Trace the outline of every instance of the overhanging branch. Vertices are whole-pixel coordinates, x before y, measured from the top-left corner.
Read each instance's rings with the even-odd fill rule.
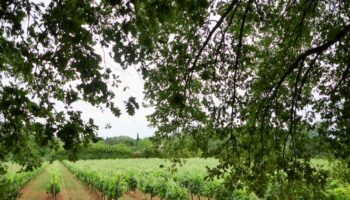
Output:
[[[214,27],[213,27],[208,36],[201,47],[197,54],[196,54],[194,62],[193,61],[191,68],[190,67],[189,71],[195,70],[194,69],[198,61],[200,56],[205,48],[209,42],[211,38],[216,31],[221,25],[226,17],[233,9],[236,4],[237,4],[238,0],[233,0],[227,8]],[[190,64],[191,60],[190,60],[188,64]]]

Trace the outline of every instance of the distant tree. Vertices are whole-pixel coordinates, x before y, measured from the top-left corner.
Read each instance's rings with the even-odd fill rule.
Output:
[[[135,139],[132,138],[128,136],[116,136],[114,137],[107,137],[104,141],[106,144],[113,145],[122,143],[127,145],[130,146],[134,146],[135,144]]]
[[[158,155],[158,151],[157,153],[154,145],[151,140],[147,139],[149,138],[145,138],[138,141],[136,150],[137,151],[141,153],[140,156],[142,157],[146,157],[146,158],[150,157],[154,157]]]
[[[136,143],[137,142],[138,143],[140,139],[139,137],[139,133],[137,133]]]

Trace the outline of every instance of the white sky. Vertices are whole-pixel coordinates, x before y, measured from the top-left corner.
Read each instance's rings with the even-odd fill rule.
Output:
[[[129,89],[126,91],[121,93],[116,92],[116,100],[115,105],[122,110],[122,115],[118,118],[113,115],[109,109],[102,110],[93,106],[88,103],[80,101],[73,104],[73,109],[82,111],[82,118],[87,121],[90,118],[94,119],[95,124],[99,126],[98,136],[103,137],[107,137],[118,136],[122,135],[131,137],[136,138],[137,132],[141,138],[151,136],[153,135],[154,130],[147,126],[148,123],[145,116],[151,113],[151,108],[145,108],[142,106],[143,96],[143,81],[138,76],[135,69],[133,73],[131,69],[122,73],[125,80],[125,84],[129,84]],[[140,106],[140,107],[136,112],[134,116],[130,116],[126,113],[125,108],[124,100],[127,100],[130,95],[135,96]],[[109,130],[105,128],[108,123],[112,126]]]
[[[141,138],[151,136],[153,135],[154,130],[153,130],[147,126],[148,123],[146,119],[146,115],[150,114],[150,110],[145,108],[141,106],[139,110],[137,110],[134,116],[130,116],[125,112],[123,104],[117,104],[122,110],[122,115],[117,119],[107,108],[103,111],[97,108],[92,106],[88,103],[80,101],[81,102],[74,103],[73,106],[76,110],[82,111],[82,116],[84,120],[88,120],[90,118],[94,119],[95,124],[99,126],[98,136],[103,137],[107,137],[118,136],[122,135],[131,137],[136,138],[137,132]],[[111,127],[110,129],[105,129],[106,123],[110,123]],[[135,90],[129,89],[135,92],[140,92],[140,89],[133,89]],[[139,95],[134,95],[139,101],[141,100]]]

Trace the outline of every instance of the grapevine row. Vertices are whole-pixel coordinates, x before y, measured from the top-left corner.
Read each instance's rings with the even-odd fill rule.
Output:
[[[120,180],[120,176],[118,175],[109,176],[105,174],[101,174],[91,170],[81,170],[69,162],[63,161],[64,165],[79,179],[89,186],[91,188],[96,190],[102,197],[106,197],[108,199],[115,199],[122,196],[122,195],[125,191],[125,186]]]
[[[38,168],[28,172],[22,172],[11,175],[0,177],[0,189],[3,193],[0,193],[0,199],[17,199],[21,194],[20,195],[20,190],[31,180],[35,178],[42,170],[42,168]]]
[[[49,176],[50,180],[47,186],[47,192],[51,195],[53,200],[56,200],[57,194],[60,192],[61,188],[61,173],[55,168],[51,168],[49,171]]]

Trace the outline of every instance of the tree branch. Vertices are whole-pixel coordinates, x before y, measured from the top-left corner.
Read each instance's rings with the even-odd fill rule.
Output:
[[[298,56],[296,60],[292,63],[285,74],[281,77],[279,81],[272,85],[266,96],[262,99],[262,101],[258,107],[255,118],[254,118],[252,127],[251,136],[251,137],[248,150],[249,152],[249,164],[250,162],[250,147],[252,142],[253,136],[254,131],[255,133],[256,127],[256,121],[258,117],[258,115],[261,111],[262,107],[265,103],[268,98],[270,97],[270,100],[274,99],[276,96],[279,89],[284,81],[288,75],[292,73],[296,67],[298,67],[299,63],[304,61],[307,57],[313,54],[317,54],[318,55],[325,51],[326,50],[331,46],[342,39],[343,38],[350,32],[350,24],[348,24],[340,31],[336,34],[334,38],[323,44],[319,46],[309,49],[303,53]],[[270,96],[270,94],[273,90],[273,94]],[[269,103],[268,106],[265,110],[271,105]]]
[[[350,55],[349,53],[347,62],[347,66],[346,68],[342,74],[342,76],[335,86],[329,93],[329,95],[333,95],[336,91],[338,88],[346,78],[348,75],[350,71]]]
[[[298,57],[291,65],[288,69],[286,73],[284,74],[280,80],[273,85],[268,93],[268,94],[275,88],[272,98],[274,98],[276,95],[280,87],[284,81],[287,76],[292,73],[299,63],[304,61],[307,57],[313,54],[319,54],[325,51],[326,50],[335,43],[339,41],[349,33],[350,29],[350,24],[348,24],[348,25],[344,27],[344,29],[337,33],[335,37],[329,41],[321,45],[314,48],[309,49],[303,53],[298,56]]]
[[[233,134],[233,121],[235,116],[234,111],[234,105],[236,101],[237,85],[237,74],[239,61],[241,53],[242,44],[244,27],[245,25],[245,21],[249,11],[252,0],[250,0],[248,3],[248,4],[245,9],[241,24],[240,28],[239,37],[239,41],[237,46],[236,57],[234,65],[234,69],[233,86],[233,90],[231,106],[231,117],[230,121],[231,125],[231,130],[230,139],[232,140],[234,139]]]
[[[213,27],[208,36],[201,47],[195,58],[194,62],[192,63],[192,67],[188,70],[190,71],[194,70],[195,67],[198,61],[200,56],[205,48],[209,42],[211,38],[216,31],[221,25],[226,17],[231,11],[234,7],[238,1],[239,0],[233,0],[224,13],[218,21],[214,27]],[[191,59],[188,64],[186,65],[189,65],[191,61]]]

